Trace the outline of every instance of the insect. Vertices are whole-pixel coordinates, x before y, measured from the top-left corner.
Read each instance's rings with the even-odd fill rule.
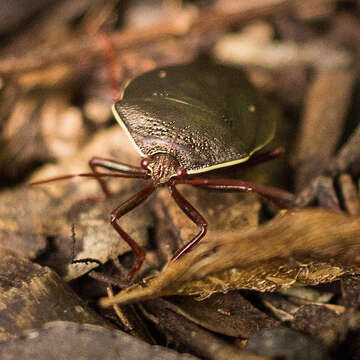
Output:
[[[199,228],[199,232],[173,255],[172,262],[191,250],[207,233],[207,222],[196,208],[190,204],[177,189],[177,184],[184,184],[211,189],[245,192],[255,192],[282,207],[286,207],[292,199],[292,195],[286,191],[275,188],[232,179],[209,179],[198,176],[216,169],[231,166],[255,159],[255,162],[269,160],[282,152],[277,150],[260,155],[255,154],[274,139],[276,127],[276,120],[272,108],[262,95],[248,82],[242,71],[228,66],[196,62],[191,64],[171,66],[156,69],[141,75],[129,83],[124,92],[122,98],[113,105],[114,116],[128,136],[142,158],[139,166],[133,166],[108,159],[96,157],[90,160],[89,164],[93,173],[78,175],[96,177],[105,195],[110,196],[104,177],[109,175],[99,172],[99,168],[107,169],[118,173],[118,177],[138,178],[151,181],[144,188],[112,211],[110,218],[110,223],[121,237],[129,244],[137,259],[127,278],[132,279],[143,263],[146,253],[122,227],[119,222],[120,218],[142,203],[159,187],[166,187],[180,208]],[[75,175],[70,175],[53,179],[36,182],[36,184],[69,178]]]

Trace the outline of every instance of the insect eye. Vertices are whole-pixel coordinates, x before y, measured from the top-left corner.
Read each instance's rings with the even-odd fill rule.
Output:
[[[147,158],[143,158],[141,161],[141,167],[146,170],[148,170],[148,167],[151,161],[151,160],[148,156]]]
[[[182,167],[178,167],[177,170],[177,177],[182,178],[186,176],[186,170]]]

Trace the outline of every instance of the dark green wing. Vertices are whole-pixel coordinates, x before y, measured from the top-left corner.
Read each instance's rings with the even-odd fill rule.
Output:
[[[210,64],[194,63],[189,65],[171,66],[157,69],[135,78],[126,89],[122,100],[116,103],[114,107],[115,116],[134,142],[141,154],[145,156],[159,152],[172,153],[189,173],[196,173],[245,161],[251,154],[265,146],[273,138],[276,124],[274,112],[265,99],[247,80],[241,70],[232,67]]]

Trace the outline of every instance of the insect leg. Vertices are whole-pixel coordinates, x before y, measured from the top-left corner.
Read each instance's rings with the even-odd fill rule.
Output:
[[[273,203],[277,206],[281,208],[289,208],[292,206],[294,199],[294,195],[284,190],[275,187],[267,186],[257,185],[253,183],[244,181],[228,179],[180,179],[176,180],[176,184],[189,184],[194,186],[198,186],[210,189],[220,190],[227,191],[250,192],[254,192],[267,199]]]
[[[145,253],[143,248],[131,237],[120,227],[117,221],[124,215],[129,212],[140,204],[148,198],[155,189],[155,184],[151,183],[144,188],[139,192],[123,203],[112,211],[110,221],[111,224],[118,233],[128,244],[131,248],[135,254],[137,260],[135,264],[131,270],[128,275],[128,281],[132,280],[135,274],[140,268],[143,262],[145,257]]]
[[[172,183],[169,187],[169,191],[171,195],[182,210],[194,223],[200,227],[200,232],[190,241],[183,247],[176,251],[171,260],[173,262],[179,258],[185,253],[191,250],[205,235],[207,231],[207,222],[197,210],[181,195]]]
[[[147,171],[140,167],[137,167],[121,163],[114,160],[98,157],[94,157],[89,161],[89,165],[95,176],[99,173],[96,170],[97,167],[99,167],[118,172],[122,173],[126,175],[146,175]],[[96,178],[100,185],[106,197],[110,197],[111,194],[106,184],[105,180],[97,176]]]
[[[269,161],[277,158],[281,156],[285,153],[285,151],[284,147],[280,146],[271,151],[260,154],[256,154],[252,156],[249,160],[241,164],[241,165],[246,166],[251,166]]]

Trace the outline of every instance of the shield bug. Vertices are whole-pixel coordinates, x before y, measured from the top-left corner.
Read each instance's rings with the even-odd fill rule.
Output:
[[[257,162],[271,159],[281,152],[277,150],[260,155],[255,154],[273,140],[276,128],[276,117],[270,105],[260,93],[249,83],[241,70],[227,66],[212,64],[192,63],[192,64],[162,67],[143,74],[131,81],[125,89],[122,98],[113,105],[114,116],[128,136],[142,158],[140,165],[137,167],[98,157],[91,159],[89,163],[93,173],[77,175],[96,177],[106,196],[110,194],[103,177],[110,176],[138,178],[153,180],[140,191],[112,211],[110,223],[118,233],[129,245],[138,259],[129,273],[130,280],[141,266],[144,260],[145,252],[137,243],[120,225],[118,221],[124,215],[145,201],[157,187],[167,187],[170,194],[184,213],[200,228],[198,234],[175,253],[171,261],[176,260],[192,248],[205,236],[207,229],[207,222],[199,212],[181,194],[177,189],[177,184],[187,184],[212,189],[245,192],[255,192],[282,207],[286,207],[292,199],[292,194],[270,186],[260,186],[247,182],[229,179],[209,179],[197,176],[216,169],[231,166],[249,161]],[[99,167],[114,171],[120,174],[107,174],[98,172]],[[37,184],[59,179],[65,179],[76,175],[70,175],[54,179],[37,182]]]

